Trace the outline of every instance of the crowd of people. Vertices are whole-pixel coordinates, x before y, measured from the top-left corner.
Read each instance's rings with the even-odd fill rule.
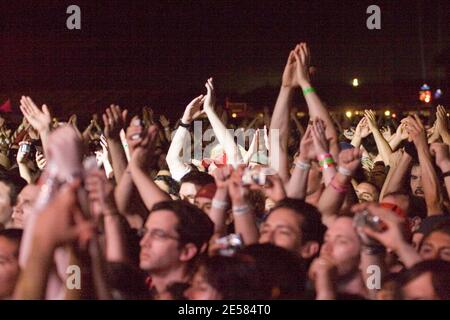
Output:
[[[100,119],[94,117],[87,128],[79,130],[75,115],[65,122],[54,119],[46,105],[39,108],[30,97],[22,97],[19,104],[24,120],[14,132],[1,120],[0,139],[0,299],[192,299],[196,300],[273,299],[450,299],[450,219],[449,215],[450,175],[450,135],[446,109],[440,105],[429,117],[417,114],[392,118],[368,109],[345,124],[332,117],[312,85],[310,77],[310,52],[306,43],[299,43],[289,54],[282,76],[282,84],[273,111],[266,110],[264,116],[231,125],[226,112],[217,108],[213,78],[208,79],[202,94],[191,100],[173,127],[165,114],[158,119],[148,107],[139,114],[131,114],[115,104],[108,107]],[[292,112],[293,96],[302,93],[308,108],[308,117],[301,119]],[[194,139],[195,122],[202,122],[202,133],[212,131],[214,139]],[[235,139],[252,129],[249,139]]]

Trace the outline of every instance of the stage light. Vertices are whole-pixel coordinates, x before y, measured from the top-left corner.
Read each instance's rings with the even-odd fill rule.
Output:
[[[350,111],[346,111],[345,115],[347,116],[345,117],[351,118],[352,116],[352,112]]]
[[[359,85],[359,80],[356,78],[355,77],[352,81],[353,88],[354,87],[358,87]]]
[[[236,113],[232,113],[231,117],[232,115],[232,118],[236,118],[237,116],[237,114]]]
[[[388,110],[387,109],[384,113],[385,116],[389,117],[391,114],[392,113]]]

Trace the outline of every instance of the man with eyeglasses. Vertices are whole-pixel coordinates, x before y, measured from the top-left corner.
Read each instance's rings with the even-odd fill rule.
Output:
[[[167,287],[175,283],[183,283],[189,282],[192,275],[193,267],[196,261],[200,255],[206,252],[208,242],[213,234],[214,227],[213,223],[207,215],[195,206],[185,201],[180,200],[176,201],[165,201],[155,204],[150,212],[144,227],[140,232],[142,237],[140,243],[140,268],[148,273],[151,277],[151,287],[156,293],[156,298],[163,299],[168,297]]]

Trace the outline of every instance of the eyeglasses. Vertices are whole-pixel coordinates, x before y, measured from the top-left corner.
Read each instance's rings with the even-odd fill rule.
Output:
[[[157,240],[163,241],[169,239],[179,241],[179,238],[168,234],[162,230],[158,229],[154,229],[150,231],[146,228],[145,227],[138,230],[138,236],[142,238],[144,238],[144,236],[149,235],[152,240]]]

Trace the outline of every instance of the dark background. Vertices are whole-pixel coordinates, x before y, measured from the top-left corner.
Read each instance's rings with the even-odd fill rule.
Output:
[[[10,98],[16,112],[21,94],[30,94],[37,102],[49,104],[57,115],[72,111],[86,116],[103,109],[109,103],[117,103],[132,109],[149,105],[176,118],[190,99],[204,91],[204,82],[209,75],[215,78],[221,104],[226,97],[236,101],[248,102],[257,108],[264,105],[272,105],[276,97],[287,55],[297,42],[306,41],[311,47],[313,63],[317,68],[315,84],[320,94],[329,105],[338,108],[347,104],[390,105],[406,108],[417,105],[419,86],[425,81],[434,88],[441,87],[446,98],[449,94],[450,1],[242,1],[76,1],[2,1],[0,8],[0,101]],[[66,25],[66,9],[71,3],[81,7],[81,30],[67,30]],[[367,8],[371,3],[381,6],[381,30],[366,29]],[[351,88],[351,78],[360,78],[361,87]]]

